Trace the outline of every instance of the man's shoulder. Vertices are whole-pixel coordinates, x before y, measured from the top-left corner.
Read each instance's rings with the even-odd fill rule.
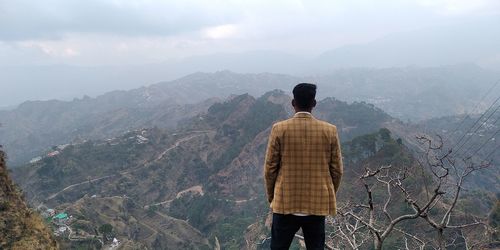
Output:
[[[337,127],[333,124],[326,121],[321,120],[317,119],[314,120],[319,124],[319,126],[325,127],[324,128],[336,131],[337,129]]]
[[[272,126],[273,129],[277,129],[285,127],[290,124],[291,121],[292,123],[292,119],[291,118],[284,120],[275,122]]]
[[[273,124],[273,126],[272,126],[274,130],[287,128],[288,127],[292,125],[296,122],[300,122],[296,119],[294,119],[293,117],[288,119],[280,121],[279,121]],[[337,127],[335,125],[325,121],[314,118],[311,121],[318,124],[319,126],[324,128],[327,129],[335,131],[337,130]]]

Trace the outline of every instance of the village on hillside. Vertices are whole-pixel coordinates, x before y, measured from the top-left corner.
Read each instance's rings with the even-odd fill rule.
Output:
[[[99,242],[103,249],[109,249],[107,250],[117,249],[121,246],[123,242],[116,238],[112,225],[108,224],[99,225],[99,227],[93,229],[95,233],[93,234],[89,233],[90,230],[83,230],[84,225],[78,222],[80,218],[76,214],[75,216],[70,214],[66,211],[48,207],[42,203],[36,209],[44,219],[56,237],[69,240],[70,241],[83,241],[94,240]],[[128,143],[143,144],[149,142],[148,135],[148,131],[144,129],[139,129],[137,130],[125,132],[122,136],[110,138],[98,143],[99,144],[105,144],[111,146],[117,145],[123,143]],[[82,141],[77,143],[63,144],[51,147],[50,151],[42,156],[37,156],[30,160],[30,164],[36,164],[44,159],[58,156],[69,146],[73,146],[87,142],[87,140]],[[91,198],[97,197],[97,195],[92,195]]]
[[[146,129],[137,129],[132,131],[127,131],[123,134],[125,135],[130,133],[134,134],[125,138],[119,137],[114,137],[105,139],[103,144],[107,144],[111,146],[117,145],[123,142],[132,140],[137,144],[143,144],[149,142],[149,139],[146,137],[148,132]],[[84,141],[73,143],[62,144],[55,146],[51,147],[51,149],[45,154],[41,156],[37,156],[32,158],[29,162],[31,164],[35,164],[39,162],[43,159],[48,157],[48,158],[57,156],[65,149],[69,146],[73,146],[77,145],[82,144],[89,140],[82,140]]]
[[[45,220],[50,227],[56,237],[66,238],[70,241],[84,241],[93,239],[99,241],[103,247],[103,249],[113,250],[118,248],[123,243],[117,239],[113,233],[112,225],[106,224],[102,225],[95,231],[95,235],[89,234],[84,230],[80,230],[80,224],[75,223],[78,219],[64,211],[59,211],[53,208],[49,208],[42,204],[37,207],[37,209],[40,214]]]

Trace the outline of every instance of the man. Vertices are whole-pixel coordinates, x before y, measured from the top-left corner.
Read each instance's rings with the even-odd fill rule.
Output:
[[[271,244],[271,249],[288,249],[296,232],[302,228],[307,249],[324,249],[325,243],[325,215],[336,215],[336,193],[339,187],[343,169],[340,146],[337,130],[335,126],[326,122],[315,119],[311,113],[316,104],[316,84],[302,83],[294,87],[292,104],[296,113],[292,118],[277,123],[273,125],[269,139],[266,155],[264,170],[265,182],[268,200],[270,202],[273,213]]]

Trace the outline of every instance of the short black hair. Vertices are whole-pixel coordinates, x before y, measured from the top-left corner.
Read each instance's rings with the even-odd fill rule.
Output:
[[[298,108],[303,109],[307,109],[312,107],[313,106],[313,102],[315,99],[316,91],[317,87],[315,84],[307,83],[301,83],[297,85],[296,85],[293,90],[293,94],[295,102]]]

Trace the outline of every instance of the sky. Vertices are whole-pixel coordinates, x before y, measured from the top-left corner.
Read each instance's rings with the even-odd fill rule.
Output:
[[[362,44],[395,33],[460,23],[486,16],[500,15],[500,0],[414,0],[402,1],[344,0],[316,0],[300,1],[296,0],[228,1],[209,0],[205,1],[184,0],[180,1],[140,0],[0,0],[0,66],[27,65],[49,65],[58,64],[86,66],[121,65],[132,65],[162,62],[173,59],[224,52],[241,52],[259,50],[275,50],[305,56],[314,56],[328,50],[351,44]]]

